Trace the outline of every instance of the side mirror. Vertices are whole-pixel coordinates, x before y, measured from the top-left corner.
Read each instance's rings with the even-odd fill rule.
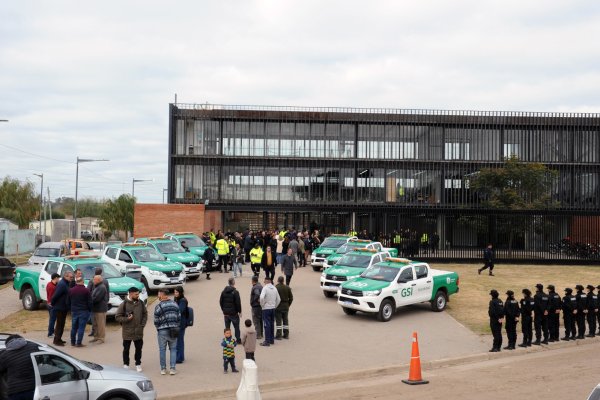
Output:
[[[78,373],[78,379],[81,380],[85,380],[89,378],[90,374],[90,372],[85,370],[79,370]]]

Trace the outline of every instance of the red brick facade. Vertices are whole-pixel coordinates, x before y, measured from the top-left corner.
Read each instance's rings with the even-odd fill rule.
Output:
[[[220,211],[205,211],[205,206],[202,204],[136,204],[134,212],[134,237],[161,236],[166,232],[192,232],[199,234],[214,228],[215,232],[219,229],[222,229],[222,220]]]

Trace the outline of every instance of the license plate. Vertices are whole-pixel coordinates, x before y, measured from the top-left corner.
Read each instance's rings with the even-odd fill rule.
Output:
[[[179,281],[179,278],[171,278],[171,283],[174,283]]]
[[[198,269],[196,268],[192,268],[191,267],[190,272],[198,272]]]
[[[351,302],[346,302],[348,301],[342,303],[345,305],[347,305],[351,306],[354,304]]]

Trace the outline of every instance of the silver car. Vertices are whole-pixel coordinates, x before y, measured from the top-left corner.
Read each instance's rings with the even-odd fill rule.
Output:
[[[28,263],[30,265],[37,265],[42,266],[48,258],[53,257],[62,257],[68,255],[68,250],[63,242],[46,242],[41,244],[34,252],[32,256],[29,258]]]
[[[39,351],[31,354],[35,374],[36,386],[34,399],[59,399],[63,400],[86,399],[93,400],[98,399],[155,400],[157,395],[152,383],[146,376],[133,370],[97,364],[75,358],[46,344],[31,341],[39,346]],[[7,334],[0,334],[0,352],[4,351]],[[5,382],[4,377],[0,377],[0,386]],[[0,387],[0,394],[4,392],[6,388]]]

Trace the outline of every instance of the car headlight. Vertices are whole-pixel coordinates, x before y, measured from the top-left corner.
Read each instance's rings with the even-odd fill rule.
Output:
[[[327,272],[323,271],[321,276],[324,278],[325,278],[327,274],[325,273]]]
[[[144,392],[146,392],[154,390],[154,388],[152,382],[149,380],[145,380],[143,381],[139,381],[136,383],[139,388]]]
[[[142,295],[147,295],[147,291],[145,286],[144,286],[141,292]]]
[[[363,292],[363,296],[378,296],[381,292],[381,290],[375,290],[373,291],[365,291]]]
[[[354,275],[356,276],[347,276],[347,280],[351,280],[356,278],[360,276],[358,275]]]
[[[149,269],[149,273],[152,275],[161,276],[165,274],[163,272]]]

